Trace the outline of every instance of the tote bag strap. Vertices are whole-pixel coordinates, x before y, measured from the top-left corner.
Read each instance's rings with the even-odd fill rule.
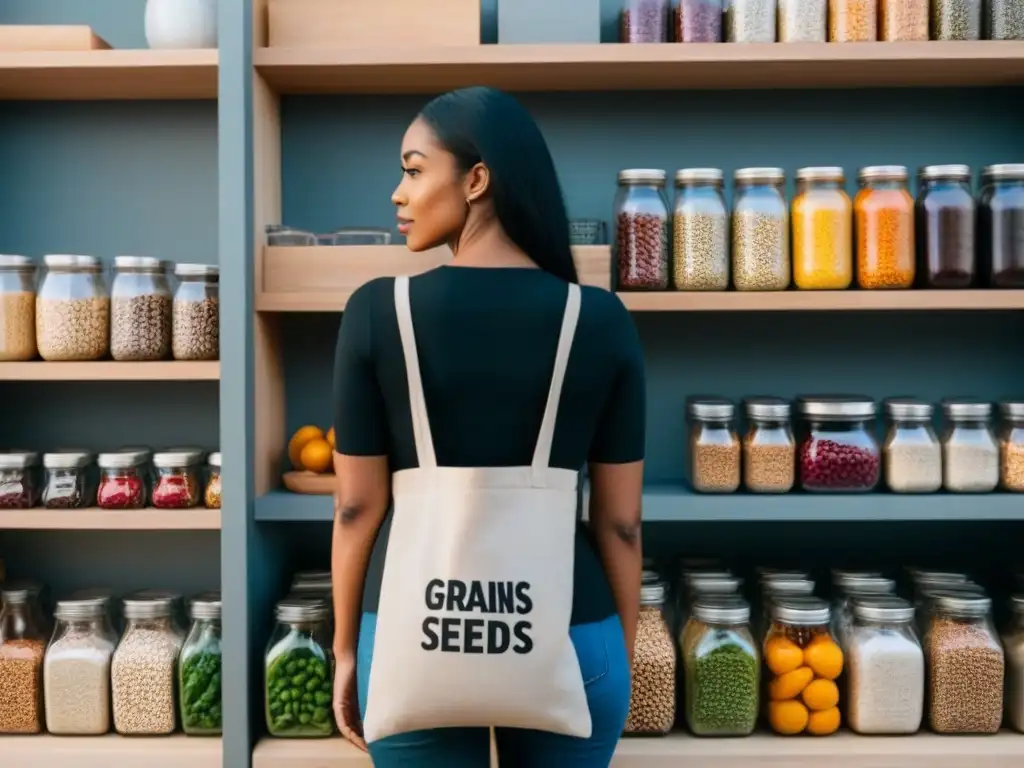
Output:
[[[395,277],[394,290],[395,306],[406,369],[413,430],[419,468],[437,468],[437,463],[422,382],[410,305],[408,276]]]

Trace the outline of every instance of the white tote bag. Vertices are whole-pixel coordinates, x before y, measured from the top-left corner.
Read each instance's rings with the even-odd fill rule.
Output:
[[[444,727],[498,726],[541,730],[585,738],[591,736],[592,724],[578,660],[570,638],[578,472],[548,466],[562,385],[580,310],[580,286],[570,284],[547,402],[531,466],[487,468],[438,467],[426,410],[409,301],[409,278],[395,280],[395,303],[407,372],[418,467],[392,474],[394,509],[381,588],[364,729],[368,742],[414,730]]]

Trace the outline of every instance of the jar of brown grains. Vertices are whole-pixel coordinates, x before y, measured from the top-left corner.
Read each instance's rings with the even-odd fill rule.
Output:
[[[999,404],[1002,420],[1000,435],[1000,466],[1001,484],[1004,490],[1015,492],[1024,492],[1024,401],[1006,401]]]
[[[175,268],[175,274],[180,281],[174,296],[172,308],[172,353],[175,360],[219,360],[219,267],[200,264],[178,264]]]
[[[743,459],[744,485],[748,491],[759,493],[784,493],[791,490],[795,480],[795,441],[791,426],[791,407],[788,401],[778,398],[749,398],[743,402],[748,422],[748,428],[743,440]]]
[[[47,272],[40,283],[36,304],[36,338],[40,356],[46,361],[88,361],[102,359],[109,351],[110,298],[102,273],[102,264],[96,256],[52,254],[43,257]]]
[[[725,291],[729,287],[728,214],[723,192],[724,171],[714,168],[690,168],[677,171],[675,181],[677,190],[673,220],[673,281],[675,289],[683,291]]]
[[[687,413],[690,424],[690,435],[689,444],[692,487],[698,492],[717,493],[731,493],[738,489],[740,482],[740,443],[734,425],[735,407],[732,402],[718,398],[695,397],[687,400]]]
[[[642,586],[633,661],[631,697],[624,733],[659,735],[667,734],[673,727],[676,710],[676,651],[665,614],[666,586],[662,583]]]
[[[26,256],[0,254],[0,361],[30,361],[37,355],[35,321],[35,266],[31,258]]]
[[[9,584],[0,593],[3,606],[0,610],[0,734],[35,734],[41,732],[43,723],[42,668],[46,643],[44,631],[37,622],[38,608],[29,585]]]
[[[615,256],[617,287],[621,290],[666,290],[669,286],[668,207],[664,192],[666,171],[657,169],[626,169],[617,174],[619,187],[615,202]]]

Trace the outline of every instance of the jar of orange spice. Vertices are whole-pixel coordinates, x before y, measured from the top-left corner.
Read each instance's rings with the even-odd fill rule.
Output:
[[[855,237],[858,286],[863,289],[907,289],[913,286],[915,276],[914,223],[914,201],[907,188],[908,170],[905,166],[869,166],[859,170],[860,189],[854,201]]]

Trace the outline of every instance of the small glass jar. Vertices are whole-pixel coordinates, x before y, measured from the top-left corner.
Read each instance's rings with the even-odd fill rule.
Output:
[[[672,19],[672,36],[675,42],[684,43],[722,43],[723,0],[673,0]]]
[[[42,670],[46,643],[44,630],[38,624],[37,618],[41,611],[28,585],[9,583],[0,592],[0,703],[0,734],[38,734],[43,729],[43,695]]]
[[[668,0],[624,0],[620,18],[620,43],[660,43],[668,41],[668,25],[669,7]]]
[[[114,262],[115,274],[111,289],[111,355],[117,361],[148,361],[161,360],[169,356],[171,337],[171,308],[172,296],[166,275],[166,264],[156,258],[140,256],[116,256]]]
[[[807,42],[827,42],[827,18],[828,4],[827,0],[778,0],[778,14],[777,19],[778,41],[784,43]]]
[[[849,287],[853,277],[852,254],[852,204],[844,188],[844,173],[841,167],[808,167],[797,170],[797,193],[792,202],[793,274],[795,286],[803,290],[841,290]]]
[[[978,243],[979,271],[989,286],[999,288],[1024,288],[1024,164],[987,165],[982,174],[982,189],[978,207]],[[1021,0],[1020,23],[1024,26],[1024,0]]]
[[[125,632],[114,653],[111,668],[113,716],[115,730],[122,735],[163,735],[173,733],[177,723],[175,697],[175,670],[182,639],[174,627],[171,603],[167,601],[129,598],[124,600],[123,612],[126,623]]]
[[[829,42],[875,42],[878,38],[878,0],[829,0]]]
[[[874,434],[875,402],[869,398],[857,397],[810,397],[799,400],[799,411],[805,423],[806,433],[799,450],[800,482],[805,491],[871,491],[877,486],[880,472],[880,449]]]
[[[207,462],[208,466],[208,476],[204,496],[204,504],[207,509],[221,509],[222,486],[221,477],[221,462],[222,458],[220,452],[214,452],[209,455]]]
[[[92,507],[95,497],[88,471],[93,462],[93,456],[90,452],[69,450],[58,453],[47,453],[43,455],[43,465],[46,472],[46,480],[42,495],[43,506],[48,509],[78,509]]]
[[[62,600],[57,603],[55,611],[55,630],[46,651],[43,674],[45,697],[46,728],[49,733],[60,735],[92,735],[107,734],[111,726],[110,683],[111,663],[117,640],[109,628],[105,603],[94,600]]]
[[[880,0],[879,9],[879,39],[886,42],[912,42],[929,40],[929,0]]]
[[[908,172],[906,166],[869,166],[860,169],[858,176],[860,187],[854,201],[855,232],[858,286],[863,289],[907,289],[913,286],[915,279],[915,258],[914,201],[907,188]]]
[[[633,658],[631,700],[624,732],[630,734],[664,735],[670,732],[675,721],[676,709],[676,652],[665,611],[666,591],[664,584],[641,586],[640,606]]]
[[[334,661],[330,643],[325,633],[326,607],[322,601],[291,597],[278,603],[276,607],[276,625],[268,644],[265,661],[266,717],[268,732],[275,737],[327,737],[333,734],[332,704]]]
[[[941,445],[932,426],[934,408],[930,403],[907,398],[896,398],[885,401],[884,405],[889,424],[883,448],[885,481],[890,490],[899,493],[930,493],[939,490],[942,485],[942,452]]]
[[[788,289],[790,283],[791,271],[788,212],[783,188],[785,177],[782,168],[744,168],[734,172],[735,191],[732,218],[732,267],[734,287],[740,291],[775,291]]]
[[[925,668],[924,653],[914,625],[915,610],[909,602],[895,597],[858,603],[853,606],[853,622],[846,639],[846,712],[848,724],[855,733],[870,735],[892,735],[916,733],[920,727],[924,712]]]
[[[1024,401],[1006,401],[999,404],[1002,418],[999,442],[1000,446],[1000,470],[1001,486],[1004,490],[1014,492],[1024,492]]]
[[[200,465],[201,453],[187,450],[158,452],[153,455],[153,463],[156,474],[152,496],[152,506],[161,509],[183,509],[198,506],[201,496]]]
[[[44,257],[46,272],[39,286],[36,304],[36,337],[39,354],[46,361],[88,361],[102,359],[109,352],[110,300],[102,273],[102,266],[99,259],[93,256],[49,254]]]
[[[943,402],[943,410],[948,423],[943,439],[943,484],[946,491],[976,493],[993,491],[999,483],[1000,456],[999,447],[991,426],[992,404],[985,402],[949,399]]]
[[[147,493],[144,465],[146,460],[146,454],[139,452],[114,452],[99,454],[97,461],[100,471],[100,478],[97,491],[97,506],[103,509],[141,509],[146,505]]]
[[[932,0],[931,27],[932,39],[940,41],[968,41],[981,39],[983,12],[983,0]]]
[[[921,264],[919,277],[923,285],[930,288],[948,289],[969,287],[974,283],[977,271],[975,247],[976,207],[970,185],[971,175],[970,167],[963,165],[926,166],[921,170],[919,190],[916,209]]]
[[[776,0],[725,0],[725,12],[724,16],[726,41],[732,43],[771,43],[776,41]]]
[[[180,713],[182,726],[185,733],[191,735],[218,735],[222,733],[222,693],[221,598],[219,591],[198,595],[191,601],[190,610],[192,625],[182,646],[178,665]]]
[[[28,361],[34,359],[37,353],[35,321],[35,264],[29,256],[0,254],[0,362],[17,361]]]
[[[985,29],[985,38],[992,40],[1024,40],[1024,0],[991,0],[986,4]]]
[[[791,408],[789,402],[778,398],[748,398],[744,403],[748,426],[743,442],[743,466],[744,486],[749,491],[757,493],[785,493],[792,489],[795,479],[795,441],[791,426]]]
[[[675,289],[683,291],[723,291],[729,288],[729,262],[728,243],[729,219],[723,192],[724,175],[721,169],[707,168],[690,168],[677,171],[675,181],[677,190],[673,220],[673,281]]]
[[[172,314],[172,353],[175,360],[219,360],[219,270],[216,266],[182,263],[175,266],[175,275],[180,281],[174,296]]]
[[[985,596],[957,594],[940,595],[933,603],[926,646],[928,665],[929,718],[932,729],[941,734],[996,733],[1002,722],[1004,699],[1004,653],[991,618],[991,599]]]
[[[1024,594],[1013,595],[1010,601],[1010,610],[1011,616],[1009,624],[1002,636],[1002,642],[1005,654],[1006,672],[1006,703],[1008,724],[1019,732],[1024,732]]]
[[[881,576],[846,576],[835,580],[833,591],[832,618],[833,633],[844,647],[847,633],[853,623],[853,605],[858,601],[876,599],[880,597],[896,596],[896,585],[894,580]]]
[[[0,451],[0,509],[25,509],[33,507],[38,503],[40,495],[38,476],[39,454],[31,451]]]
[[[615,227],[617,287],[621,290],[666,290],[669,286],[668,207],[664,192],[666,171],[653,169],[629,169],[618,172],[618,188],[615,204]]]
[[[740,482],[741,447],[735,428],[735,405],[729,401],[717,398],[690,398],[687,403],[687,413],[690,424],[690,435],[689,444],[692,488],[701,493],[731,493],[738,489]]]

